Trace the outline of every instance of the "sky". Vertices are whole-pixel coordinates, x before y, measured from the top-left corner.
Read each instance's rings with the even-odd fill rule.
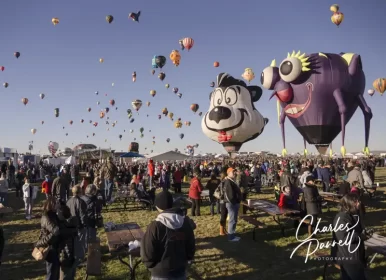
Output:
[[[0,65],[6,68],[0,75],[0,83],[9,82],[9,88],[0,87],[1,124],[0,147],[16,148],[20,152],[27,152],[29,141],[34,141],[34,152],[48,153],[48,141],[57,141],[61,149],[81,143],[91,143],[99,147],[125,151],[135,137],[142,153],[167,151],[177,148],[182,151],[187,145],[199,144],[196,152],[224,153],[223,147],[202,134],[199,110],[205,114],[209,107],[210,82],[221,72],[226,72],[239,79],[247,66],[252,68],[256,76],[251,85],[260,85],[260,73],[275,58],[279,64],[293,50],[309,53],[322,52],[329,53],[354,52],[361,55],[366,77],[365,98],[374,115],[371,125],[370,150],[385,149],[385,98],[377,93],[371,98],[366,92],[375,78],[386,77],[385,36],[384,36],[386,1],[372,0],[371,4],[358,0],[343,0],[338,3],[345,17],[339,28],[330,22],[331,13],[329,8],[333,1],[305,0],[284,1],[280,0],[263,1],[249,0],[237,1],[223,0],[169,1],[114,0],[50,1],[1,0],[0,5]],[[277,123],[276,102],[269,99],[271,92],[265,89],[262,97],[255,105],[262,115],[271,120],[258,138],[243,145],[240,151],[263,151],[279,152],[283,149],[280,129]],[[361,151],[364,146],[364,119],[359,107],[346,128],[346,151]],[[287,149],[289,153],[303,151],[303,138],[287,119],[286,124]],[[175,67],[169,59],[170,51],[179,48],[178,40],[189,36],[196,42],[190,51],[180,51],[182,57],[180,67]],[[162,55],[168,58],[163,70],[167,75],[163,82],[151,74],[151,60],[154,55]],[[157,119],[164,106],[176,117],[192,123],[190,127],[174,128],[173,122],[167,118]],[[143,106],[138,113],[133,114],[135,121],[130,123],[126,113],[134,99],[143,100]],[[114,128],[99,118],[99,111],[110,106],[109,122],[118,121]],[[127,14],[141,10],[140,23],[133,22]],[[339,152],[341,144],[339,134],[333,142],[333,149]],[[201,107],[195,115],[189,108],[193,102]],[[180,100],[172,91],[177,86],[183,95]],[[104,18],[108,15],[114,15],[114,23],[108,24]],[[60,23],[55,27],[51,22],[52,17],[59,17]],[[109,99],[115,99],[117,110],[109,105]],[[60,116],[55,119],[54,108],[60,108]],[[132,82],[132,72],[137,72],[137,82]],[[140,138],[139,127],[144,127],[144,137]],[[22,54],[18,60],[12,55],[17,51]],[[148,93],[153,89],[158,92],[154,98]],[[25,107],[21,101],[24,96],[29,102]],[[215,61],[221,63],[219,68],[212,67]],[[47,96],[42,100],[38,97],[41,92]],[[309,145],[308,150],[315,153],[315,148]],[[99,123],[96,128],[88,120]],[[36,135],[30,134],[33,128],[37,129]],[[99,63],[99,58],[104,58],[104,63]],[[179,133],[185,133],[181,141]],[[164,88],[167,82],[171,88]]]

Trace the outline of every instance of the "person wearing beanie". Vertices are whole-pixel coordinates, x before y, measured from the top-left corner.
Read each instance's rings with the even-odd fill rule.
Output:
[[[184,215],[183,210],[179,208],[173,208],[173,197],[169,191],[164,190],[156,196],[154,204],[160,213],[154,221],[149,224],[141,242],[141,258],[144,265],[148,268],[151,273],[152,279],[159,279],[178,280],[187,279],[186,270],[189,263],[193,260],[195,252],[195,238],[194,233],[195,225],[193,221]]]
[[[322,208],[321,206],[322,198],[319,194],[317,186],[314,183],[315,178],[311,175],[306,178],[305,183],[305,187],[303,188],[303,192],[302,205],[304,205],[307,213],[307,215],[312,215],[312,221],[313,222],[308,225],[308,233],[310,237],[313,233],[313,229],[316,228],[318,215],[322,214]]]
[[[200,172],[197,170],[195,170],[194,175],[195,176],[191,179],[189,191],[189,198],[190,198],[192,202],[191,215],[194,216],[200,216],[200,203],[201,193],[203,189],[200,178]]]
[[[228,211],[229,220],[228,225],[228,240],[232,242],[236,242],[240,240],[240,237],[235,236],[236,228],[237,223],[238,213],[240,206],[241,199],[242,197],[240,189],[234,180],[235,180],[236,173],[235,169],[231,167],[227,169],[227,176],[224,182],[224,186],[225,192],[224,194],[226,203],[226,207]]]

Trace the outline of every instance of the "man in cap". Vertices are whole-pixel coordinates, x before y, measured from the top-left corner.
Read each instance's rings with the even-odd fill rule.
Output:
[[[173,208],[173,198],[170,192],[164,190],[155,197],[155,206],[160,213],[155,220],[148,226],[141,242],[141,255],[142,261],[146,267],[150,270],[153,280],[167,279],[170,280],[186,280],[186,270],[187,266],[193,259],[195,252],[195,237],[193,231],[195,227],[194,222],[184,215],[182,209],[177,208]]]
[[[229,241],[236,242],[240,240],[240,237],[235,236],[237,221],[238,213],[240,206],[241,199],[242,197],[240,189],[234,180],[236,175],[236,170],[231,167],[227,169],[227,176],[224,182],[225,197],[226,207],[228,211],[229,220],[228,225],[228,237]]]
[[[116,166],[113,162],[112,157],[107,157],[107,162],[104,166],[102,170],[102,176],[105,180],[105,194],[106,200],[109,204],[111,202],[112,192],[113,194],[114,179],[118,172],[118,170]]]

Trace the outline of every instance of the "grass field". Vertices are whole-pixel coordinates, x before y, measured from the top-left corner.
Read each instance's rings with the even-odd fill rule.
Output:
[[[197,249],[194,263],[188,271],[189,279],[241,279],[245,280],[266,279],[294,279],[303,280],[321,279],[324,261],[310,260],[306,263],[304,257],[306,248],[299,249],[291,260],[290,256],[293,250],[299,243],[295,237],[295,229],[289,228],[286,232],[286,237],[282,237],[280,230],[273,221],[271,217],[263,216],[259,219],[268,225],[266,229],[257,230],[257,243],[252,240],[251,226],[241,221],[238,224],[237,230],[242,240],[237,243],[229,243],[225,237],[219,237],[219,216],[209,216],[209,207],[206,205],[201,208],[202,217],[192,217],[198,226],[195,232]],[[15,210],[14,214],[0,218],[0,222],[4,229],[6,240],[5,251],[3,255],[3,262],[0,268],[0,280],[44,279],[45,271],[45,264],[34,261],[31,256],[33,244],[39,236],[40,220],[36,219],[29,221],[25,220],[22,200],[16,199],[15,193],[10,193],[9,198],[11,205]],[[379,188],[378,196],[374,199],[366,199],[367,211],[365,218],[366,226],[371,227],[379,234],[386,235],[386,198],[383,193],[386,189],[386,169],[377,169],[376,182],[380,182],[384,187]],[[145,230],[147,225],[156,217],[157,213],[145,210],[135,209],[132,204],[129,210],[123,211],[118,204],[112,206],[109,212],[103,214],[105,222],[110,221],[115,223],[136,222]],[[116,259],[111,258],[107,250],[105,234],[102,229],[98,231],[101,239],[102,250],[103,276],[98,278],[90,277],[88,279],[126,279],[127,271],[123,265]],[[378,255],[368,270],[368,279],[386,279],[386,258]],[[332,209],[329,214],[325,209],[322,218],[324,223],[331,223],[337,209]],[[274,200],[273,189],[263,189],[263,194],[251,196]],[[149,279],[149,275],[144,266],[140,265],[137,271],[137,279]],[[328,268],[328,279],[338,279],[339,272],[334,268]],[[82,268],[78,270],[76,279],[84,279],[86,269]],[[331,238],[331,234],[318,235],[320,241],[326,241]],[[35,209],[35,214],[40,214],[40,202]],[[306,229],[303,229],[301,238],[306,238]],[[186,193],[188,185],[186,185],[184,190]]]

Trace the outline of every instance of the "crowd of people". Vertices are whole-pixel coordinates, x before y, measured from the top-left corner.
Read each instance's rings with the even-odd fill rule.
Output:
[[[299,209],[302,216],[311,215],[311,222],[308,228],[309,236],[313,235],[317,219],[321,212],[323,200],[315,183],[321,183],[324,192],[334,191],[342,195],[341,209],[333,223],[350,223],[358,236],[363,235],[365,227],[363,220],[365,209],[362,198],[366,188],[373,187],[376,166],[382,166],[385,162],[381,159],[372,158],[354,161],[338,159],[334,160],[312,159],[286,159],[261,157],[256,159],[225,161],[197,161],[167,162],[117,163],[110,157],[104,162],[92,164],[86,162],[78,165],[52,166],[40,166],[44,172],[38,176],[34,175],[35,166],[31,164],[20,165],[16,169],[12,163],[1,166],[0,183],[0,203],[7,206],[7,194],[10,187],[15,186],[16,196],[24,199],[26,220],[34,219],[33,210],[34,202],[38,195],[38,186],[31,183],[42,179],[41,189],[45,196],[41,221],[41,232],[35,248],[49,248],[46,258],[47,279],[74,279],[78,267],[84,265],[87,244],[96,239],[98,227],[103,227],[102,206],[113,203],[114,199],[113,191],[123,186],[129,186],[130,195],[146,200],[160,212],[156,219],[148,226],[141,247],[141,254],[143,262],[151,271],[153,279],[186,279],[186,265],[194,259],[195,246],[194,235],[195,223],[179,208],[174,208],[172,192],[181,195],[181,186],[184,181],[190,183],[188,195],[191,202],[191,216],[200,216],[201,194],[204,189],[209,190],[210,210],[211,215],[220,215],[219,234],[226,236],[230,242],[239,242],[241,237],[235,236],[241,202],[246,202],[249,192],[260,193],[263,186],[275,186],[277,202],[279,207]],[[362,261],[362,254],[355,258],[361,265],[343,264],[342,274],[346,275],[361,274],[365,265]],[[4,244],[3,231],[0,227],[0,258]],[[337,242],[344,237],[338,232],[333,237]],[[335,254],[342,256],[348,253],[340,248]],[[174,236],[179,236],[178,243],[170,243]],[[80,171],[84,171],[86,175],[82,178],[79,177]],[[202,180],[205,177],[209,177],[204,187]],[[357,216],[361,221],[355,228]],[[365,279],[363,278],[341,278],[345,279]],[[156,188],[161,189],[156,196]],[[242,207],[244,215],[246,208]]]

